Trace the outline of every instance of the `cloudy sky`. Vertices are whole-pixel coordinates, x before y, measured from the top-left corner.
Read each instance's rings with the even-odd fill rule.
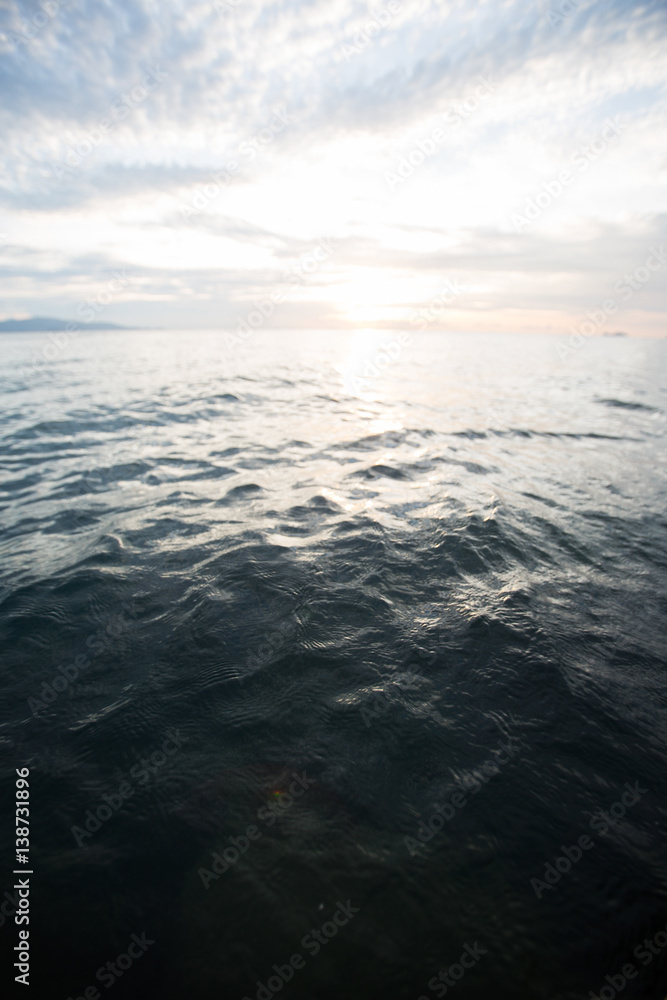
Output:
[[[314,328],[376,327],[568,333],[593,313],[596,332],[622,330],[635,335],[664,336],[667,307],[667,150],[666,5],[664,0],[383,0],[369,4],[346,0],[236,0],[180,3],[176,0],[0,0],[0,89],[3,95],[0,169],[0,319],[36,315],[150,326],[234,329],[262,310],[264,326]]]

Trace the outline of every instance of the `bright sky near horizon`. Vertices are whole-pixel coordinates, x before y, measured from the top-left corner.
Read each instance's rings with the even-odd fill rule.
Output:
[[[344,0],[190,2],[146,0],[42,0],[38,3],[8,0],[0,11],[0,88],[3,93],[0,188],[0,263],[3,279],[0,319],[33,315],[177,328],[235,328],[244,322],[265,327],[435,329],[566,333],[588,321],[594,331],[663,337],[667,310],[667,6],[664,1],[580,0],[379,0],[375,5]]]

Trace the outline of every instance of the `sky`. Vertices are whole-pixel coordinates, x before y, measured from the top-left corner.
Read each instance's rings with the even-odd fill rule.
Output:
[[[663,0],[630,3],[619,0],[381,0],[373,4],[344,0],[236,0],[180,3],[176,0],[0,0],[0,229],[0,319],[34,316],[183,329],[303,328],[484,331],[568,334],[622,332],[638,336],[667,335],[667,81],[666,66],[667,6]]]

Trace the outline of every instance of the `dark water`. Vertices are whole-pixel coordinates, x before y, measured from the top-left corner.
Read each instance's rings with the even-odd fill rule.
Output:
[[[30,767],[32,996],[67,999],[97,985],[102,996],[181,998],[436,998],[506,998],[663,997],[667,991],[667,947],[641,948],[667,925],[665,568],[667,560],[664,462],[667,342],[599,338],[560,360],[555,338],[425,335],[377,360],[385,335],[259,333],[237,346],[212,333],[82,334],[42,365],[30,361],[48,342],[44,334],[2,337],[2,718],[4,887],[12,896],[14,767]],[[121,976],[103,968],[127,951],[134,934],[141,942]],[[8,903],[0,931],[7,955],[18,939]],[[442,830],[422,844],[428,821]]]

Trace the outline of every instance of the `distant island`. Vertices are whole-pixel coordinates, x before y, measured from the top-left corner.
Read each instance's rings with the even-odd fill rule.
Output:
[[[136,328],[105,322],[82,322],[64,320],[48,317],[33,317],[23,320],[17,320],[11,319],[0,322],[0,332],[57,332],[65,330],[73,325],[81,329],[104,330],[124,330]]]

